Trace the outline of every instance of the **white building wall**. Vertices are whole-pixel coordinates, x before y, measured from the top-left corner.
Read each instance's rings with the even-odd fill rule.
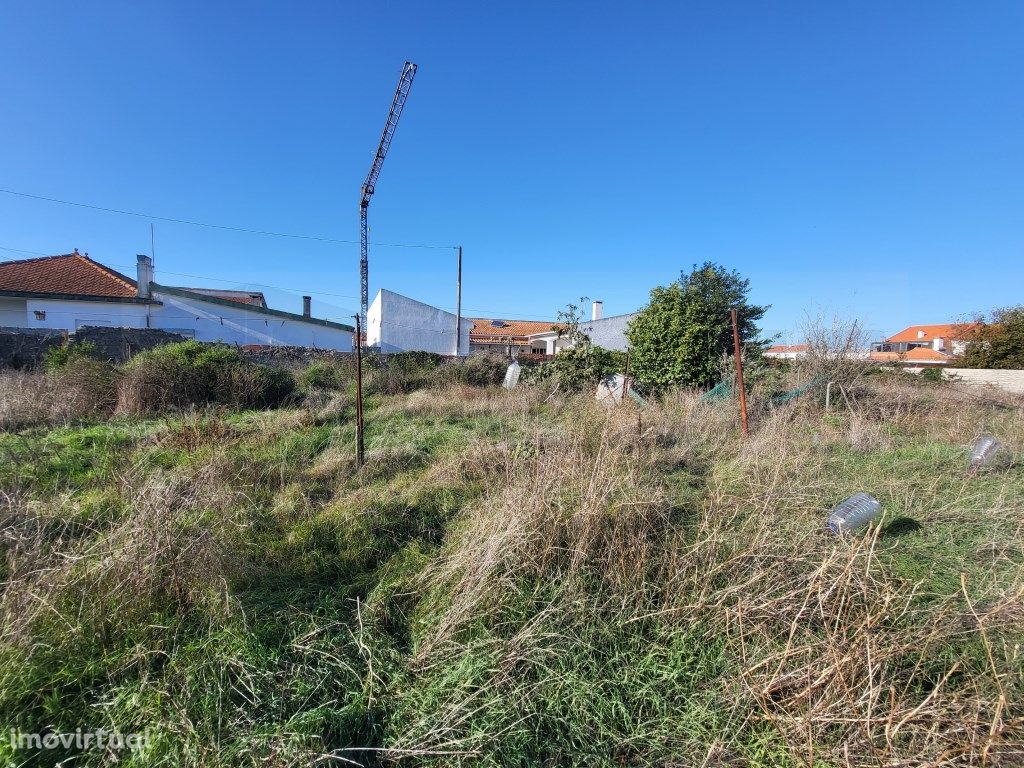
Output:
[[[423,351],[446,355],[453,355],[455,343],[455,315],[432,306],[390,291],[381,289],[367,311],[367,342],[369,346],[378,346],[382,352]],[[463,319],[460,326],[459,355],[469,355],[469,334],[473,324],[471,320]]]
[[[26,299],[0,297],[0,327],[26,327]]]
[[[62,329],[72,333],[81,327],[89,325],[96,326],[145,328],[148,305],[117,302],[91,301],[74,301],[55,299],[26,299],[25,327],[36,328]]]
[[[348,351],[353,349],[353,332],[301,320],[267,314],[247,309],[246,305],[232,306],[179,296],[164,292],[154,286],[153,297],[162,304],[150,307],[150,327],[190,335],[199,341],[234,344],[289,345]]]

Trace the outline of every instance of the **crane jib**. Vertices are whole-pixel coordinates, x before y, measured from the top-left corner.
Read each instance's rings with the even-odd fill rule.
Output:
[[[368,307],[368,236],[367,212],[370,199],[375,190],[376,181],[389,148],[417,69],[417,64],[407,61],[403,67],[386,122],[370,169],[361,189],[360,214],[360,251],[361,311],[362,327],[366,328],[366,315]],[[356,343],[362,344],[362,339],[358,339]]]

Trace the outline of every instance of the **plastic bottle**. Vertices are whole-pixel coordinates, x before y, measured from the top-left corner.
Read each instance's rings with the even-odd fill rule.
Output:
[[[507,389],[515,389],[519,381],[521,370],[521,366],[517,361],[513,361],[508,367],[503,382],[503,387]]]
[[[871,495],[864,492],[858,492],[835,506],[829,514],[827,522],[828,528],[834,533],[842,533],[865,525],[877,516],[881,510],[881,503]]]
[[[995,437],[988,435],[982,435],[973,446],[970,459],[971,468],[978,468],[988,463],[996,454],[1002,446]]]

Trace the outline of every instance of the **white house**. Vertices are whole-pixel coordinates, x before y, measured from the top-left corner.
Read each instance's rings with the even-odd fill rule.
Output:
[[[132,279],[75,251],[70,254],[0,263],[0,327],[61,329],[71,333],[84,326],[99,326],[161,329],[201,341],[245,345],[290,345],[349,351],[353,349],[353,327],[314,317],[308,312],[301,315],[268,308],[262,294],[166,286],[156,282],[152,260],[149,256],[138,255],[137,279]]]
[[[383,352],[423,351],[446,355],[468,355],[470,351],[470,331],[473,327],[473,320],[461,319],[457,351],[455,345],[456,315],[391,291],[380,289],[367,312],[367,344],[371,347],[377,347]]]
[[[628,347],[626,333],[629,323],[638,313],[632,313],[603,317],[603,301],[593,301],[592,306],[592,316],[589,322],[580,322],[579,327],[582,332],[587,335],[593,345],[612,350],[626,351]],[[547,328],[540,332],[528,334],[528,338],[532,348],[538,349],[541,344],[546,355],[554,355],[573,344],[556,328]]]

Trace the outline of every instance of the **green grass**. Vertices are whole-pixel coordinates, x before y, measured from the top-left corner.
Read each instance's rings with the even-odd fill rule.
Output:
[[[756,572],[753,523],[766,514],[776,521],[780,563],[814,562],[848,546],[820,530],[830,505],[858,489],[876,494],[886,510],[875,551],[879,579],[914,586],[913,612],[880,623],[878,632],[909,635],[951,599],[962,609],[961,577],[974,598],[1013,588],[1024,565],[1014,513],[1024,495],[1024,472],[1019,466],[966,478],[964,445],[929,434],[910,421],[879,426],[866,447],[849,437],[845,416],[810,416],[784,433],[790,450],[747,454],[737,435],[696,421],[667,421],[666,446],[684,429],[708,432],[681,456],[654,442],[638,451],[634,416],[624,417],[620,435],[584,402],[535,403],[522,415],[458,409],[439,396],[437,407],[404,408],[403,397],[374,396],[367,412],[367,468],[354,470],[354,429],[349,412],[322,421],[300,409],[200,413],[0,435],[0,487],[18,496],[5,528],[23,538],[0,539],[4,600],[14,600],[14,583],[33,585],[23,611],[46,604],[18,634],[0,634],[0,731],[112,727],[152,731],[149,751],[124,757],[124,765],[308,765],[323,754],[376,766],[404,753],[410,765],[560,766],[685,764],[804,765],[809,761],[781,722],[791,714],[781,702],[770,718],[748,679],[753,663],[787,648],[785,631],[757,635],[774,617],[751,620],[749,638],[735,635],[741,600],[761,595],[734,595],[738,577]],[[550,494],[556,533],[518,554],[474,617],[445,629],[462,596],[440,568],[457,557],[471,514],[493,510],[496,527],[525,500],[537,466],[553,460],[567,479]],[[971,629],[889,662],[916,702],[926,699],[940,682],[964,691],[988,672],[986,640]],[[641,524],[651,552],[636,561],[636,581],[615,584],[599,557],[630,533]],[[671,565],[690,547],[706,546],[710,519],[734,520],[702,567],[722,566],[714,576],[683,579]],[[99,754],[17,754],[0,738],[0,763],[100,765]],[[604,462],[623,475],[603,507],[578,520]],[[598,515],[604,527],[579,571],[568,570],[572,538]],[[834,765],[848,730],[817,725],[815,765]],[[667,516],[633,519],[631,483],[663,495]],[[668,592],[671,583],[717,595],[695,618],[679,620],[676,605],[698,597]],[[800,624],[801,642],[826,644],[825,620],[814,616]],[[979,414],[990,432],[1017,434],[1012,414]],[[1024,630],[1011,622],[988,639],[1024,642]],[[560,438],[577,434],[579,455],[568,463]],[[1002,683],[1015,695],[1021,682],[1008,673]],[[43,568],[26,566],[29,552],[54,573]],[[818,548],[805,554],[788,537]],[[132,524],[147,532],[134,542]]]

